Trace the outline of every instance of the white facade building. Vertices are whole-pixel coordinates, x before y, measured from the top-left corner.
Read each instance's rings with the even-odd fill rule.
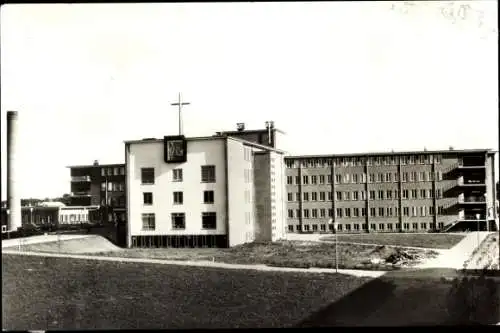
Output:
[[[284,179],[284,153],[274,148],[224,135],[208,137],[188,138],[181,136],[172,136],[161,139],[149,139],[125,142],[127,217],[127,247],[227,247],[257,240],[276,240],[285,237],[285,210],[283,196],[285,190]]]

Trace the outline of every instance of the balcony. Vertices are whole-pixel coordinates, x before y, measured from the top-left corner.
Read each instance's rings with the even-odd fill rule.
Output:
[[[463,187],[484,187],[486,186],[485,181],[484,179],[464,178],[462,175],[457,181],[458,186]]]
[[[467,196],[469,197],[460,196],[458,200],[458,203],[461,204],[470,205],[479,204],[483,205],[486,204],[485,198],[482,196]]]
[[[485,162],[484,158],[470,158],[468,159],[459,159],[458,164],[458,168],[461,169],[478,169],[485,168]]]
[[[91,180],[90,176],[72,176],[71,178],[71,182],[90,182]]]
[[[89,197],[92,195],[88,192],[84,191],[80,191],[76,192],[71,192],[71,196],[74,197]]]

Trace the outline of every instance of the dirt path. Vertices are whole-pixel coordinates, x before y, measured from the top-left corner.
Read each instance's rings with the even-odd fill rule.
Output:
[[[336,273],[335,269],[310,268],[308,269],[295,268],[277,267],[272,267],[264,265],[252,265],[230,264],[206,261],[177,261],[156,259],[136,258],[107,257],[84,255],[77,255],[53,253],[26,252],[22,252],[14,250],[3,250],[1,254],[8,254],[34,256],[68,258],[91,260],[126,262],[148,263],[185,266],[210,267],[229,269],[243,269],[265,271],[297,272],[312,273]],[[377,278],[387,273],[383,271],[367,271],[359,270],[339,269],[337,273],[360,277],[368,277]]]

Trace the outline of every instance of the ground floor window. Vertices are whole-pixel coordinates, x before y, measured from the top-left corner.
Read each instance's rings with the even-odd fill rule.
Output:
[[[378,228],[379,226],[379,230],[384,230],[384,224],[383,223],[379,223]]]
[[[376,224],[370,224],[370,229],[372,230],[376,230]]]
[[[409,229],[409,223],[404,223],[403,226],[404,224],[404,228],[405,230]]]
[[[350,231],[351,229],[351,225],[350,224],[346,224],[345,227],[346,227],[346,231]]]
[[[326,231],[326,225],[325,224],[321,224],[320,229],[321,227],[321,231]]]
[[[215,212],[203,212],[202,215],[202,228],[205,229],[216,229],[216,221],[217,221]]]
[[[393,230],[393,224],[392,223],[388,223],[387,225],[387,229],[389,230]]]
[[[427,223],[421,223],[420,225],[421,229],[427,229]]]
[[[359,229],[359,224],[354,224],[354,230],[358,231]]]
[[[171,216],[172,224],[172,228],[177,230],[178,229],[185,229],[185,213],[172,213]]]
[[[304,231],[309,231],[309,225],[304,225]]]
[[[438,225],[439,229],[443,229],[444,228],[444,224],[445,223],[442,222],[438,223]]]
[[[144,213],[146,214],[142,214],[142,230],[155,230],[155,214],[153,213]]]
[[[368,228],[368,224],[364,223],[362,225],[362,230],[367,230]]]
[[[316,224],[312,225],[313,232],[314,231],[318,231],[318,226],[319,225]]]
[[[418,229],[418,223],[413,223],[412,226],[413,229]]]
[[[342,231],[342,226],[340,223],[337,227],[338,232],[339,231]],[[332,231],[333,229],[333,224],[332,226]]]
[[[289,225],[288,228],[289,231],[292,232],[293,232],[293,228],[294,230],[293,225]]]

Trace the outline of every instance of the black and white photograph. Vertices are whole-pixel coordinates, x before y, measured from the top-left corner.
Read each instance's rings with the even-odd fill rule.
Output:
[[[498,1],[491,0],[471,1],[354,1],[296,2],[4,3],[0,8],[2,304],[2,330],[9,331],[169,329],[263,329],[267,328],[500,326],[500,231],[498,47]]]

